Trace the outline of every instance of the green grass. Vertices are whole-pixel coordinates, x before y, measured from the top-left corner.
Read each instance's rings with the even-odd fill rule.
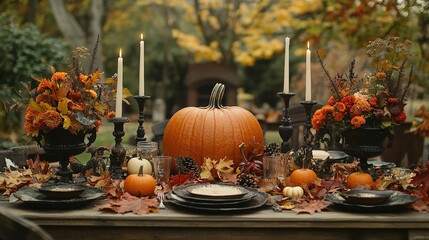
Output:
[[[96,141],[90,146],[93,147],[104,146],[110,149],[115,143],[113,134],[114,127],[113,123],[107,121],[103,121],[103,123],[97,133]],[[138,122],[129,122],[124,124],[124,130],[125,134],[123,138],[123,142],[122,143],[127,150],[127,155],[132,153],[136,146],[136,144],[134,141],[138,125]],[[151,126],[152,128],[152,122],[148,121],[144,123],[145,133],[146,139],[151,139],[152,135]],[[91,155],[88,151],[76,156],[76,157],[80,162],[85,163],[90,160]]]
[[[91,146],[93,147],[104,146],[110,149],[115,144],[114,140],[113,131],[114,129],[113,124],[105,120],[97,133],[97,137],[95,142]],[[138,125],[137,120],[129,120],[131,121],[125,124],[124,125],[125,136],[123,138],[123,144],[127,150],[127,155],[131,155],[133,151],[136,147],[136,143],[134,141]],[[281,144],[282,140],[279,135],[278,131],[267,131],[265,134],[265,143],[267,144],[273,142],[277,142]],[[152,137],[152,121],[145,121],[144,128],[146,133],[145,136],[149,141]],[[91,155],[88,151],[76,156],[76,157],[80,162],[85,163],[90,159]]]

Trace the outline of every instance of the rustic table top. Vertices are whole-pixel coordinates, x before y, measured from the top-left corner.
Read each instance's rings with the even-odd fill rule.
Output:
[[[136,215],[131,213],[121,214],[99,211],[95,205],[100,204],[107,200],[98,200],[86,206],[75,209],[63,210],[41,210],[24,208],[18,205],[9,203],[5,201],[0,201],[0,207],[6,207],[16,214],[34,222],[46,230],[56,238],[79,237],[86,239],[95,239],[107,231],[114,236],[119,236],[123,239],[136,239],[142,231],[149,236],[165,239],[181,239],[176,236],[186,237],[216,229],[216,236],[207,236],[206,239],[216,239],[220,236],[226,236],[230,239],[260,239],[262,232],[268,236],[294,236],[298,239],[307,239],[312,236],[319,236],[323,239],[351,239],[357,234],[363,236],[355,239],[378,239],[386,237],[393,239],[420,239],[417,237],[429,237],[429,213],[418,213],[411,210],[400,211],[392,213],[367,213],[347,212],[332,210],[312,215],[306,214],[297,214],[291,211],[276,212],[272,210],[270,206],[264,206],[257,210],[240,212],[212,213],[196,212],[180,209],[166,202],[166,209],[154,213],[143,215]]]

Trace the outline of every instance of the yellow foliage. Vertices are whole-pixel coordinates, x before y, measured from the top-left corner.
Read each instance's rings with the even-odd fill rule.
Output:
[[[68,130],[67,129],[71,126],[71,120],[69,116],[64,114],[61,115],[64,121],[63,125],[64,129]]]
[[[68,99],[67,98],[63,98],[62,100],[61,98],[58,104],[58,110],[59,110],[61,114],[67,114],[68,110],[67,103],[68,103]]]

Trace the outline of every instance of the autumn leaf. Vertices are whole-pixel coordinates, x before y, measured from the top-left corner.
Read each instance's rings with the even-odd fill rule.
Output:
[[[30,160],[26,160],[29,167],[28,169],[6,170],[0,178],[0,190],[4,190],[3,195],[7,196],[23,187],[28,185],[37,187],[46,182],[52,177],[52,173],[49,168],[49,164],[46,162],[41,162],[38,156],[34,161]]]
[[[69,99],[64,98],[60,100],[58,104],[58,109],[62,115],[64,115],[68,113],[68,109],[67,105],[69,101],[66,101]]]
[[[201,166],[201,170],[200,177],[202,179],[206,179],[210,181],[214,180],[214,178],[211,172],[211,171],[214,167],[215,161],[210,159],[211,158],[204,158],[203,163]]]
[[[30,159],[26,160],[28,166],[31,171],[29,172],[32,173],[37,173],[46,174],[50,171],[50,167],[49,163],[45,161],[41,161],[39,156],[38,154],[34,160]]]
[[[281,205],[281,208],[284,210],[291,210],[295,208],[297,206],[291,201],[286,201],[285,203]]]
[[[121,180],[113,180],[110,175],[109,171],[104,171],[100,173],[100,176],[95,176],[93,175],[87,176],[87,181],[88,185],[93,186],[93,187],[102,189],[107,193],[107,197],[116,199],[123,195],[122,194],[122,187],[123,181]]]
[[[219,160],[214,166],[215,170],[216,169],[218,177],[221,178],[220,176],[223,174],[228,174],[233,172],[234,170],[234,166],[233,168],[234,163],[233,160],[227,159],[226,157],[224,158]]]
[[[314,214],[317,212],[322,212],[322,210],[327,208],[331,203],[327,202],[323,200],[308,200],[310,201],[305,201],[297,205],[297,206],[292,210],[298,214],[303,213]]]
[[[131,195],[125,192],[119,200],[110,200],[108,203],[98,206],[98,210],[111,210],[111,211],[123,214],[128,212],[132,212],[135,214],[141,215],[151,213],[157,213],[158,201],[156,198],[144,197],[136,197]]]
[[[193,183],[194,176],[194,172],[192,171],[191,171],[187,174],[178,174],[173,176],[170,182],[171,186],[173,187],[181,185]]]
[[[64,129],[68,129],[71,125],[72,123],[70,117],[68,115],[62,114],[64,115],[60,115],[63,117],[64,121],[63,125]]]
[[[219,179],[223,182],[226,183],[230,183],[235,184],[237,180],[237,174],[233,172],[231,173],[218,172]]]

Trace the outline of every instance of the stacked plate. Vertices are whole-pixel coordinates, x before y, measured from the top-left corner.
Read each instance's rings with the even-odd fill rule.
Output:
[[[352,190],[345,193],[331,193],[325,196],[325,200],[332,202],[336,206],[343,209],[352,211],[361,212],[382,212],[397,211],[405,209],[405,207],[417,201],[418,197],[400,192],[396,192],[388,190],[383,191],[369,190]]]
[[[104,196],[105,194],[103,190],[96,188],[84,186],[69,185],[68,184],[55,186],[56,185],[45,186],[40,189],[33,188],[29,187],[24,187],[19,190],[11,195],[11,202],[21,202],[26,205],[33,208],[48,209],[67,209],[79,207],[89,203]]]
[[[175,188],[167,195],[169,202],[175,205],[188,209],[208,211],[233,211],[253,209],[260,207],[266,203],[268,196],[266,193],[262,193],[255,189],[245,188],[237,185],[223,184],[190,184]]]

